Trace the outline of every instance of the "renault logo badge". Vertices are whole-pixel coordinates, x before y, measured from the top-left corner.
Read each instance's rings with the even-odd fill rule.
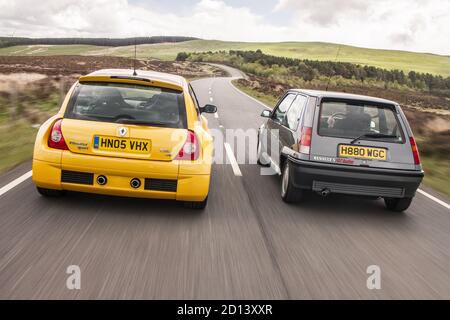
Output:
[[[124,137],[127,133],[128,131],[126,127],[121,127],[118,129],[118,133],[120,137]]]

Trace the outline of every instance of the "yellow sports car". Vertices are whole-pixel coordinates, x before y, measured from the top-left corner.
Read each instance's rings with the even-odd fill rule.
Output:
[[[98,71],[82,77],[71,87],[58,113],[46,121],[41,127],[36,138],[32,165],[33,179],[39,193],[45,196],[57,196],[63,194],[65,190],[122,196],[182,200],[187,207],[201,209],[206,206],[209,190],[213,149],[213,140],[208,131],[207,120],[200,114],[205,113],[215,113],[218,109],[211,104],[200,108],[192,87],[183,77],[155,72],[111,69]]]

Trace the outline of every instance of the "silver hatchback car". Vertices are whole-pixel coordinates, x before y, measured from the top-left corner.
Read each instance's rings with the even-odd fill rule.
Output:
[[[293,202],[302,200],[305,190],[312,190],[324,196],[334,193],[384,198],[387,209],[395,211],[403,211],[408,208],[424,176],[416,143],[407,120],[398,103],[391,101],[372,97],[334,92],[295,89],[287,91],[272,111],[266,110],[261,114],[268,120],[259,128],[258,141],[258,164],[271,166],[282,175],[281,196],[284,201]]]

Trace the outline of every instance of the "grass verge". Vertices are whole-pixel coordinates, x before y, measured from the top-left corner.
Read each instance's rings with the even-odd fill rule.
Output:
[[[426,157],[422,156],[421,159],[425,172],[424,184],[450,197],[449,179],[450,175],[450,163],[444,159],[436,157]]]
[[[272,108],[275,106],[279,99],[279,98],[268,94],[264,94],[258,91],[241,84],[238,80],[233,80],[232,83],[234,86],[243,92],[253,97],[262,102],[269,107]]]
[[[2,138],[0,141],[0,152],[1,156],[0,161],[0,172],[4,172],[27,160],[31,159],[32,155],[35,138],[38,129],[34,128],[28,123],[23,121],[11,124],[4,124],[0,125],[0,135]]]

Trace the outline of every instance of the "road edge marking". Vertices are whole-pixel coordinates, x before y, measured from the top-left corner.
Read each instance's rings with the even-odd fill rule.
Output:
[[[21,176],[10,182],[1,188],[0,189],[0,196],[1,196],[12,189],[17,186],[31,177],[32,177],[32,169]]]
[[[418,192],[423,195],[434,201],[439,204],[443,206],[449,210],[450,210],[450,205],[443,201],[420,189],[417,189]]]
[[[231,79],[229,82],[232,87],[237,91],[242,94],[246,96],[250,99],[259,104],[265,108],[269,110],[274,110],[262,102],[251,96],[241,90],[235,86],[231,81],[236,79]]]
[[[242,176],[242,173],[240,169],[236,159],[229,143],[225,142],[224,144],[227,155],[232,167],[235,176]]]

